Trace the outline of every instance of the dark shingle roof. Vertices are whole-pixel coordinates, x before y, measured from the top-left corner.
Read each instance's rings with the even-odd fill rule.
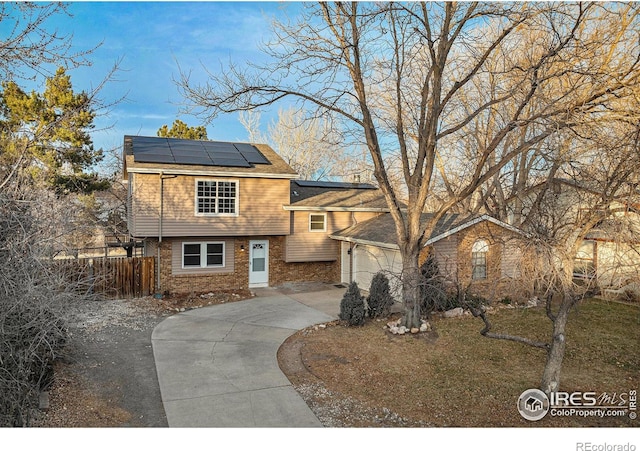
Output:
[[[385,199],[381,191],[374,186],[369,184],[357,184],[338,182],[312,181],[291,181],[290,204],[294,209],[298,209],[307,207],[311,208],[330,209],[357,209],[381,211],[388,211],[388,207]]]
[[[395,224],[390,214],[383,214],[332,234],[331,237],[336,239],[357,242],[375,244],[384,247],[397,248],[397,241],[395,229]],[[433,231],[427,240],[427,244],[437,241],[451,234],[477,223],[487,220],[518,233],[523,233],[509,225],[485,215],[479,216],[464,216],[457,214],[445,214],[437,223]],[[423,232],[429,220],[434,216],[430,213],[424,213],[421,217],[421,223]]]

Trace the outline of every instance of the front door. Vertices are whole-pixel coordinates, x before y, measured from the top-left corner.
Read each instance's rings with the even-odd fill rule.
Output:
[[[268,266],[269,240],[251,240],[249,244],[250,251],[249,258],[249,287],[264,287],[268,286],[269,277],[268,270]]]

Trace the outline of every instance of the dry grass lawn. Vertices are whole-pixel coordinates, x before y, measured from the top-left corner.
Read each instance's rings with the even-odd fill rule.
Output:
[[[294,386],[301,387],[311,384],[321,384],[335,399],[305,399],[316,409],[339,398],[351,400],[376,412],[393,412],[409,420],[406,425],[419,425],[471,427],[564,427],[587,426],[617,427],[638,426],[640,420],[633,420],[628,417],[610,418],[547,417],[537,422],[530,422],[522,418],[516,408],[517,399],[524,390],[538,387],[546,358],[545,351],[517,343],[486,338],[479,334],[483,322],[470,316],[452,319],[434,318],[435,333],[399,336],[390,335],[383,328],[387,321],[368,321],[363,327],[349,327],[337,322],[325,328],[309,328],[291,336],[285,346],[296,346],[308,373],[287,373]],[[563,367],[561,391],[594,391],[598,393],[619,393],[640,389],[640,309],[636,306],[591,299],[578,306],[572,313],[567,335],[567,349]],[[504,309],[490,315],[495,331],[521,335],[547,341],[551,330],[551,324],[542,308],[522,309]],[[340,425],[357,427],[382,425],[371,421],[345,419]]]

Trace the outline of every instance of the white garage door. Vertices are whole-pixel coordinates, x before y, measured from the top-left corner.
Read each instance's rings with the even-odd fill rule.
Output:
[[[354,249],[353,276],[353,280],[356,281],[360,289],[368,291],[372,280],[376,273],[383,271],[389,279],[392,291],[395,297],[399,299],[399,277],[402,272],[402,260],[399,251],[379,248],[374,246],[358,245]]]

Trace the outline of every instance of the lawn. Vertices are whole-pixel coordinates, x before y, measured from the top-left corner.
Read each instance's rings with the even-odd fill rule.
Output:
[[[352,400],[377,412],[390,411],[410,420],[410,424],[423,424],[436,426],[485,427],[511,426],[515,427],[638,426],[639,422],[626,416],[621,418],[546,417],[534,423],[522,418],[516,408],[517,399],[524,390],[538,387],[546,359],[546,351],[517,343],[486,338],[478,334],[483,326],[481,320],[468,316],[457,318],[433,318],[435,333],[399,336],[389,334],[383,328],[387,321],[368,321],[363,327],[348,327],[338,322],[323,328],[311,328],[298,332],[289,341],[301,343],[300,354],[310,376],[288,375],[295,387],[318,382],[338,397]],[[561,390],[617,394],[640,388],[640,309],[636,306],[590,299],[580,304],[571,314],[567,335],[567,348],[562,371]],[[548,342],[551,326],[543,308],[503,308],[490,315],[495,331],[521,335]],[[368,422],[361,419],[345,426],[376,426],[376,421]]]

